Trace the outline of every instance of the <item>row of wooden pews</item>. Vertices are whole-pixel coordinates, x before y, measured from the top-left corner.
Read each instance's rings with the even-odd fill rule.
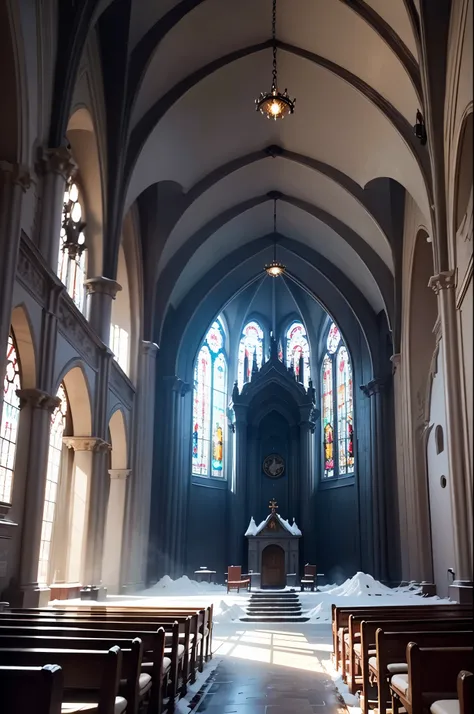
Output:
[[[454,604],[434,605],[361,607],[343,608],[332,605],[333,662],[352,694],[360,692],[362,713],[367,714],[372,707],[379,714],[387,714],[390,709],[396,714],[401,707],[409,714],[441,714],[470,714],[474,711],[473,690],[473,607]]]
[[[195,682],[197,673],[212,656],[212,606],[205,608],[180,607],[170,608],[156,608],[136,606],[123,608],[98,605],[86,607],[69,606],[59,609],[24,609],[10,608],[0,613],[0,710],[6,714],[36,713],[41,714],[75,714],[79,712],[98,714],[160,714],[164,711],[172,712],[178,699],[186,694],[188,685]]]

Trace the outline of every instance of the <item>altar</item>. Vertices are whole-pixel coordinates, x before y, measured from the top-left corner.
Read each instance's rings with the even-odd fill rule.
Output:
[[[294,574],[299,577],[299,541],[302,534],[294,519],[291,524],[277,513],[278,504],[273,499],[270,503],[271,512],[268,517],[258,525],[252,517],[245,535],[248,542],[248,570],[260,574],[260,584],[262,588],[284,588],[287,584],[287,575]]]

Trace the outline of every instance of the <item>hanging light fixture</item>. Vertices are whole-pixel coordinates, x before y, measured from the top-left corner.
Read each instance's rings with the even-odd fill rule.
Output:
[[[286,266],[277,260],[276,251],[276,207],[277,199],[274,197],[273,227],[274,239],[274,251],[273,260],[270,264],[266,264],[264,268],[267,274],[271,277],[278,277],[284,274],[286,270]]]
[[[286,115],[294,113],[295,103],[296,99],[291,99],[286,88],[283,94],[278,90],[277,73],[277,57],[276,34],[276,0],[273,0],[272,25],[273,57],[273,62],[272,83],[270,92],[262,92],[257,100],[255,100],[256,110],[261,112],[261,114],[272,120],[283,119]]]

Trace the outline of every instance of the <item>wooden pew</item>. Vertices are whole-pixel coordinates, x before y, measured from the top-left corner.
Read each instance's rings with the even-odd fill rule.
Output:
[[[61,667],[63,673],[64,697],[63,702],[97,702],[97,714],[123,714],[127,707],[127,701],[118,695],[122,657],[121,649],[115,646],[108,651],[86,651],[51,649],[0,649],[0,666],[42,666],[52,662]],[[72,706],[69,711],[74,712]]]
[[[457,694],[457,678],[460,671],[473,667],[473,647],[420,648],[416,642],[410,642],[407,647],[406,654],[408,669],[408,674],[397,674],[392,677],[390,684],[393,714],[398,714],[400,704],[408,714],[423,714],[428,711],[434,702],[441,699],[455,699]]]
[[[156,633],[163,623],[157,623],[155,618],[152,622],[130,622],[124,619],[119,621],[87,619],[83,620],[76,618],[55,620],[51,618],[32,617],[24,618],[10,618],[0,617],[0,630],[23,627],[30,628],[34,627],[39,633],[52,634],[67,631],[74,632],[74,636],[81,632],[94,630],[98,632],[102,631],[107,636],[116,636],[117,631],[135,636],[142,632]],[[169,677],[170,683],[167,693],[173,704],[179,694],[183,696],[186,692],[185,645],[179,643],[180,624],[175,621],[164,626],[166,640],[164,652],[165,656],[170,659],[170,673]],[[180,674],[182,682],[181,688],[179,684]],[[170,636],[171,640],[166,636]]]
[[[362,709],[364,714],[368,713],[368,703],[369,679],[377,683],[378,695],[378,714],[386,714],[387,702],[390,697],[389,682],[392,674],[405,674],[409,668],[406,662],[406,649],[409,642],[414,641],[422,647],[461,647],[470,645],[473,638],[472,626],[461,624],[462,630],[452,628],[453,623],[429,621],[430,630],[425,628],[426,623],[410,623],[405,622],[395,623],[397,631],[391,631],[392,626],[388,623],[379,623],[382,627],[377,628],[375,636],[376,646],[376,655],[362,661],[363,678],[363,689],[364,697]],[[414,626],[409,628],[410,624]]]
[[[175,671],[171,672],[172,659],[164,656],[165,642],[165,634],[164,629],[160,628],[156,631],[135,631],[70,628],[59,628],[47,626],[24,626],[10,627],[0,626],[0,642],[7,637],[15,637],[21,639],[25,637],[33,638],[38,641],[53,638],[57,645],[65,647],[64,640],[74,638],[87,638],[95,641],[91,649],[95,649],[98,643],[100,649],[110,646],[101,641],[109,640],[121,647],[125,647],[124,641],[132,637],[138,637],[143,642],[143,657],[141,670],[151,677],[151,687],[149,705],[150,714],[161,714],[164,696],[177,696],[171,685],[172,676],[177,688],[177,658],[175,658]],[[49,646],[39,644],[35,646]],[[170,686],[166,685],[169,679]],[[77,648],[71,646],[71,650]]]
[[[463,670],[458,674],[457,687],[458,698],[460,703],[460,714],[471,714],[474,709],[474,677],[473,673],[474,672]]]
[[[77,637],[65,637],[38,635],[29,636],[16,634],[16,635],[0,635],[0,649],[49,649],[53,651],[57,648],[64,650],[96,650],[101,651],[117,646],[121,649],[122,657],[119,693],[127,702],[127,714],[138,714],[139,706],[149,698],[151,687],[151,675],[141,672],[141,666],[143,655],[143,643],[139,638],[121,639],[114,637],[108,639]]]
[[[61,707],[63,695],[63,675],[61,667],[54,665],[46,665],[42,667],[20,666],[16,667],[10,666],[0,666],[0,699],[1,709],[4,714],[14,713],[19,714],[33,712],[37,714],[61,714]]]
[[[346,681],[346,651],[351,645],[351,635],[349,631],[349,616],[359,617],[359,623],[363,619],[375,618],[380,619],[406,619],[423,618],[434,617],[444,616],[452,611],[456,612],[453,616],[469,618],[472,614],[469,607],[455,604],[448,605],[383,606],[342,608],[332,604],[332,613],[333,657],[336,669],[341,671],[344,681]]]
[[[11,609],[10,612],[16,616],[28,618],[41,617],[56,619],[63,618],[88,618],[104,620],[109,619],[117,620],[124,619],[143,622],[147,621],[158,622],[164,626],[168,622],[181,621],[185,622],[188,616],[191,620],[189,626],[190,630],[189,639],[191,643],[191,657],[188,653],[188,644],[186,636],[186,626],[182,632],[185,642],[186,652],[185,665],[186,679],[194,683],[196,666],[202,673],[204,662],[211,658],[212,644],[212,607],[198,610],[188,609],[181,611],[170,610],[121,608],[99,606],[88,608],[69,608],[60,610],[47,608],[39,609]],[[1,615],[8,616],[8,612]]]

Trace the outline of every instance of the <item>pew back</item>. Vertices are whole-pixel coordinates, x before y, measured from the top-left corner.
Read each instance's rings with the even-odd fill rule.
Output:
[[[3,714],[19,714],[23,712],[33,712],[37,714],[61,714],[61,709],[63,693],[63,675],[61,667],[54,665],[46,665],[42,667],[22,666],[0,666],[0,699]]]

